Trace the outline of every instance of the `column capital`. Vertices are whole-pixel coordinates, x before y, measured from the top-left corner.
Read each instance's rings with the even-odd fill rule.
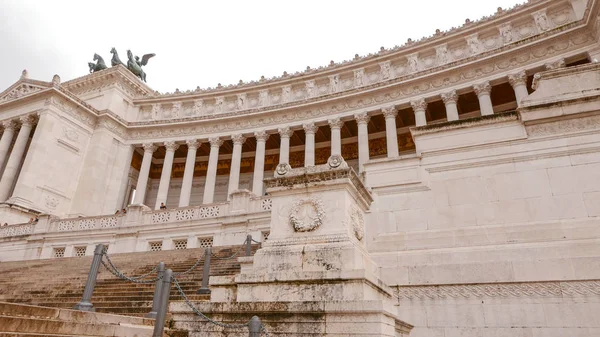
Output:
[[[166,141],[165,143],[164,141],[164,145],[166,149],[166,151],[176,152],[175,151],[179,148],[179,144],[178,144],[173,141]]]
[[[210,145],[211,143],[211,147],[215,147],[218,148],[223,144],[223,140],[222,140],[218,137],[210,137],[209,140]]]
[[[517,85],[521,84],[526,85],[527,80],[527,76],[526,72],[523,70],[515,74],[509,74],[508,77],[509,82],[512,87],[514,87]]]
[[[21,122],[22,126],[31,126],[33,125],[35,121],[35,117],[31,115],[26,115],[28,116],[23,116],[19,118],[20,122]]]
[[[364,124],[368,124],[370,120],[370,116],[365,112],[361,113],[358,113],[354,115],[354,117],[358,125]]]
[[[331,129],[340,129],[343,127],[344,123],[344,122],[339,119],[341,118],[334,118],[328,120],[328,123]]]
[[[482,83],[473,85],[473,88],[475,92],[478,97],[482,95],[488,95],[491,93],[491,89],[492,89],[490,84],[489,81],[487,81]]]
[[[262,142],[266,142],[270,136],[266,131],[262,130],[260,131],[258,131],[254,132],[254,135],[257,141],[257,142],[262,141]]]
[[[199,146],[200,148],[201,143],[196,139],[189,139],[185,141],[188,147],[188,151],[190,149],[198,149]]]
[[[241,134],[235,134],[231,136],[231,140],[232,139],[234,145],[242,145],[246,141],[246,137],[245,137]]]
[[[385,119],[396,118],[397,114],[398,116],[398,111],[395,106],[392,106],[384,108],[381,109],[384,117]]]
[[[427,106],[427,103],[424,98],[420,98],[420,99],[410,101],[410,104],[412,108],[415,112],[417,111],[421,111],[426,110]]]
[[[294,131],[289,128],[291,127],[287,126],[284,126],[286,127],[279,128],[278,131],[280,135],[281,138],[290,138],[293,134]]]
[[[9,130],[7,129],[15,130],[16,128],[15,122],[12,120],[2,121],[2,125],[4,129],[5,130]]]
[[[440,95],[444,104],[455,103],[456,103],[458,99],[458,96],[455,89],[451,91],[446,93],[443,93]]]
[[[315,125],[314,122],[308,122],[310,123],[305,123],[303,124],[303,128],[306,134],[314,134],[317,132],[318,128],[319,127]]]
[[[146,143],[141,146],[144,148],[144,152],[147,153],[152,153],[156,151],[157,150],[157,146],[153,143]]]
[[[552,70],[566,67],[566,63],[564,58],[562,58],[553,62],[549,62],[544,64],[545,69],[548,70]]]

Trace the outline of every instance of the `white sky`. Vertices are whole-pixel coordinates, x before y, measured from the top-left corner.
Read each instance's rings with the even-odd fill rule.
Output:
[[[278,75],[326,65],[332,60],[337,62],[353,58],[355,54],[364,55],[377,52],[381,46],[388,48],[402,44],[409,38],[416,40],[434,33],[436,29],[446,30],[453,26],[460,26],[468,17],[472,20],[495,13],[498,7],[508,8],[525,0],[423,0],[419,1],[397,0],[344,1],[332,0],[279,1],[261,0],[166,1],[54,0],[0,0],[0,92],[17,81],[23,69],[28,69],[30,78],[50,81],[53,74],[59,74],[64,81],[87,74],[94,53],[99,53],[110,67],[110,47],[116,47],[122,61],[126,62],[126,50],[131,49],[135,55],[157,53],[145,68],[149,86],[161,92],[213,87],[219,82],[224,85]]]

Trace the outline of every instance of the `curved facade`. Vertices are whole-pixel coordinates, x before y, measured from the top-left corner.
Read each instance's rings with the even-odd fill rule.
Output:
[[[600,34],[599,5],[597,0],[535,0],[434,36],[345,62],[239,85],[164,94],[157,93],[120,65],[62,83],[58,75],[50,82],[29,79],[25,70],[20,80],[0,95],[0,118],[5,129],[0,139],[0,191],[2,223],[0,242],[3,259],[13,260],[72,256],[81,251],[89,255],[95,243],[108,243],[114,253],[242,243],[247,233],[266,239],[271,228],[271,201],[262,181],[281,170],[325,164],[331,156],[340,155],[359,175],[375,199],[366,218],[366,247],[380,270],[381,278],[397,291],[400,319],[416,326],[410,336],[540,336],[563,335],[591,336],[600,334],[600,327],[586,314],[600,311],[598,220],[600,213],[598,102],[592,94],[599,84]],[[37,224],[20,224],[37,215],[41,218]],[[128,214],[113,214],[126,207]]]

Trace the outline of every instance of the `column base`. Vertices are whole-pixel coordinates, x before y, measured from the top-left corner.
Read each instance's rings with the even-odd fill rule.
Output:
[[[95,309],[92,303],[88,302],[84,302],[82,301],[73,306],[73,310],[83,311],[90,312],[95,312]]]

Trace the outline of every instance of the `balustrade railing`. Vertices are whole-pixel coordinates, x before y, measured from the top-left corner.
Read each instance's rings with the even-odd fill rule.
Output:
[[[125,216],[126,215],[111,215],[107,216],[88,217],[76,218],[58,219],[51,221],[50,231],[55,232],[82,230],[104,229],[111,228],[116,228],[120,227]]]
[[[149,211],[144,212],[143,217],[144,224],[159,224],[207,219],[216,218],[224,216],[234,215],[230,210],[230,202],[217,203],[190,207],[163,210]],[[63,232],[83,230],[106,229],[117,228],[121,227],[125,220],[126,215],[122,214],[101,216],[58,219],[52,220],[49,227],[49,232]],[[246,213],[256,213],[270,211],[272,207],[272,201],[270,197],[252,197],[249,201]],[[13,236],[27,234],[32,234],[35,224],[20,224],[0,228],[0,237]]]
[[[0,237],[8,237],[24,235],[29,235],[33,233],[35,225],[35,223],[25,223],[21,224],[16,224],[0,227]]]

